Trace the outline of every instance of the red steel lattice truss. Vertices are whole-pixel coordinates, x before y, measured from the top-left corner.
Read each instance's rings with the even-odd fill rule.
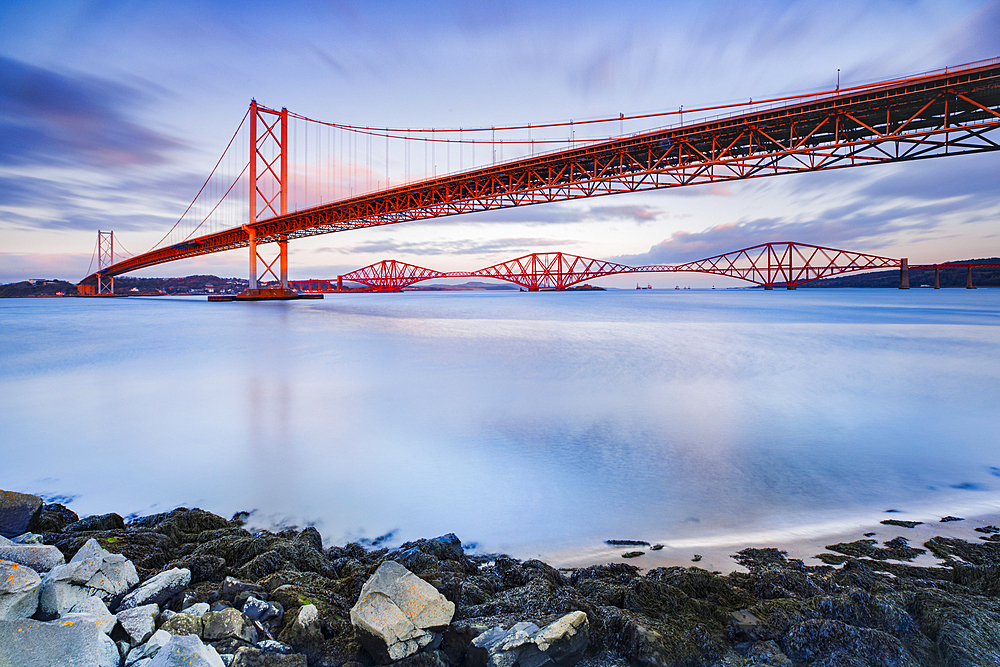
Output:
[[[995,135],[1000,127],[1000,58],[962,68],[856,88],[846,92],[630,136],[400,186],[273,217],[145,253],[113,265],[104,273],[115,275],[161,263],[248,246],[252,238],[258,244],[389,224],[516,206],[716,182],[1000,150]],[[97,275],[90,275],[82,282],[93,284]]]
[[[433,278],[477,277],[498,279],[513,283],[532,291],[542,289],[560,290],[585,281],[616,274],[698,272],[740,279],[769,288],[776,286],[792,288],[814,280],[851,272],[875,269],[900,268],[903,260],[794,242],[780,242],[763,244],[683,264],[632,266],[557,252],[549,253],[534,253],[471,272],[442,272],[392,260],[384,260],[339,277],[343,280],[364,284],[376,291],[397,291],[421,281]]]

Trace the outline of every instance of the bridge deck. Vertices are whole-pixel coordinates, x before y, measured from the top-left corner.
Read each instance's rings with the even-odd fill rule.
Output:
[[[620,138],[400,186],[283,215],[252,224],[258,244],[388,224],[500,208],[730,180],[996,150],[1000,145],[991,134],[1000,128],[1000,58],[956,70],[873,84],[837,94]],[[102,275],[111,276],[166,262],[249,246],[247,228],[233,228],[139,255],[106,268]],[[96,273],[80,282],[96,283]]]

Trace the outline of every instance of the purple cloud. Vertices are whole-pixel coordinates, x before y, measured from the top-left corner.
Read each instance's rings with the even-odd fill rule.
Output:
[[[112,167],[163,163],[168,152],[181,146],[178,141],[137,124],[126,113],[145,100],[144,94],[131,87],[90,76],[71,77],[0,56],[0,164],[11,165],[36,164],[77,165]]]

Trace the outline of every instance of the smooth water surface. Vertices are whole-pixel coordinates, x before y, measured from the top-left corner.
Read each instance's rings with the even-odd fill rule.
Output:
[[[160,511],[184,504],[224,514],[254,508],[257,524],[315,524],[332,543],[398,530],[391,542],[452,532],[482,548],[526,555],[546,546],[592,545],[608,538],[697,539],[857,520],[892,509],[956,512],[1000,506],[1000,290],[804,290],[620,291],[565,293],[476,292],[330,295],[323,301],[268,303],[208,303],[204,298],[0,299],[0,488],[72,498],[77,513]]]

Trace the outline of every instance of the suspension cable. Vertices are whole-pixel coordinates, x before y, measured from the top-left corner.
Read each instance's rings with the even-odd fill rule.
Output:
[[[209,175],[199,190],[195,197],[185,210],[178,220],[164,236],[150,250],[150,252],[166,240],[191,209],[206,187],[211,180],[223,159],[232,145],[247,119],[250,113],[250,109],[248,108],[236,131]]]

